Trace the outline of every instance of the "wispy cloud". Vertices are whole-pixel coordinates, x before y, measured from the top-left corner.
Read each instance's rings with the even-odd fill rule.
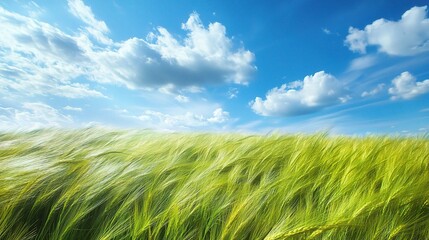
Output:
[[[0,7],[0,26],[2,30],[2,36],[0,39],[0,82],[2,87],[0,91],[7,91],[8,94],[27,95],[54,95],[72,98],[93,97],[103,97],[103,94],[90,88],[89,84],[73,83],[72,80],[88,71],[88,62],[89,60],[81,46],[79,38],[68,35],[56,28],[48,24],[10,12]]]
[[[365,56],[359,57],[352,60],[349,66],[348,71],[352,71],[363,70],[371,67],[377,64],[377,57],[373,55],[367,55]]]
[[[181,103],[185,103],[189,102],[189,97],[182,95],[178,95],[175,97],[176,101],[177,101]]]
[[[105,22],[97,19],[92,11],[92,9],[88,6],[81,0],[68,0],[68,4],[69,10],[73,15],[82,21],[87,24],[86,31],[92,36],[99,42],[109,45],[114,42],[106,36],[110,31]]]
[[[81,112],[82,110],[82,108],[78,107],[66,106],[62,108],[65,110],[70,111]]]
[[[329,35],[333,33],[328,29],[326,28],[322,28],[322,30],[325,34]]]
[[[228,92],[227,93],[228,98],[230,99],[237,98],[239,92],[237,88],[229,88]]]
[[[374,96],[381,92],[385,88],[385,84],[383,83],[379,84],[376,87],[369,91],[366,91],[362,92],[361,97],[367,97]]]
[[[218,124],[227,122],[230,118],[229,113],[225,111],[221,108],[216,108],[211,115],[207,116],[201,114],[197,114],[190,112],[183,114],[175,114],[177,115],[163,113],[158,111],[145,110],[143,114],[137,117],[143,122],[144,126],[151,128],[167,130],[184,129],[190,129],[188,128],[196,129],[201,127],[205,127],[211,124]]]
[[[8,108],[0,107],[0,128],[10,130],[12,129],[17,130],[29,130],[41,128],[51,127],[70,126],[73,124],[73,120],[70,116],[61,114],[58,110],[44,103],[38,102],[30,103],[23,103],[20,108]]]
[[[90,8],[80,0],[70,0],[68,4],[70,12],[84,23],[87,31],[79,31],[71,35],[52,25],[8,11],[0,7],[0,27],[2,31],[0,42],[0,81],[3,87],[14,90],[16,94],[26,94],[55,95],[69,98],[94,97],[104,97],[102,93],[90,88],[90,85],[74,82],[79,77],[102,84],[110,83],[125,86],[131,89],[162,89],[172,92],[187,91],[191,92],[195,89],[202,89],[209,85],[228,84],[247,84],[256,68],[253,66],[254,54],[243,48],[234,48],[230,37],[226,37],[226,27],[217,22],[204,26],[197,13],[193,13],[182,27],[186,34],[186,38],[179,40],[175,38],[164,27],[158,27],[157,32],[148,34],[147,39],[131,38],[121,42],[112,42],[107,36],[109,29],[105,22],[97,19]],[[90,37],[96,38],[93,42]]]
[[[23,6],[27,11],[29,16],[33,18],[37,18],[43,14],[45,13],[45,9],[44,9],[37,4],[36,2],[32,1],[29,2]]]

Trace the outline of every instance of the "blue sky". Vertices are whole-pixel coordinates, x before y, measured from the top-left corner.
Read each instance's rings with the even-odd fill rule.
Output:
[[[429,23],[427,1],[280,1],[268,4],[262,1],[154,1],[85,1],[79,0],[57,1],[15,1],[0,1],[0,130],[24,130],[48,127],[78,128],[96,125],[118,128],[147,128],[170,131],[307,132],[328,131],[335,134],[426,134],[429,129]]]

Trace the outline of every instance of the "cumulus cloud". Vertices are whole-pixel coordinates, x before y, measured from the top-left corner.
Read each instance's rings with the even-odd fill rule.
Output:
[[[402,99],[410,99],[414,98],[418,96],[429,92],[429,79],[418,82],[416,82],[416,78],[408,72],[404,72],[392,80],[392,87],[388,91],[391,96],[391,100]]]
[[[319,110],[322,108],[346,101],[350,98],[346,93],[343,84],[333,76],[323,71],[321,71],[314,74],[315,75],[306,76],[303,81],[295,81],[290,85],[284,84],[279,88],[272,88],[266,95],[266,99],[264,100],[258,96],[254,101],[250,102],[250,105],[254,112],[260,115],[267,116],[292,116],[305,114]]]
[[[375,88],[369,91],[366,91],[362,92],[361,97],[368,97],[376,95],[382,91],[385,87],[385,84],[381,83],[383,84],[378,84]]]
[[[229,113],[221,108],[216,108],[211,116],[205,116],[201,114],[196,114],[191,112],[187,112],[184,114],[175,114],[177,115],[162,113],[162,112],[147,110],[141,115],[137,118],[150,127],[154,127],[160,129],[170,129],[168,130],[177,129],[183,129],[203,127],[212,124],[217,124],[227,122],[229,119]]]
[[[70,98],[95,97],[105,97],[102,93],[90,88],[93,84],[81,83],[82,79],[104,84],[113,84],[125,86],[131,89],[155,89],[172,93],[178,93],[184,91],[192,92],[203,89],[209,85],[228,84],[247,84],[256,68],[253,64],[254,54],[242,47],[235,47],[231,39],[226,34],[226,27],[217,22],[204,26],[198,15],[194,12],[182,26],[186,34],[185,38],[176,39],[165,28],[159,27],[156,32],[149,34],[146,39],[131,38],[121,42],[114,42],[107,37],[109,29],[105,22],[97,19],[89,6],[85,5],[82,0],[69,0],[68,4],[70,12],[85,24],[84,31],[81,30],[72,34],[67,34],[57,27],[4,9],[0,6],[0,26],[2,33],[0,40],[0,91],[9,93],[14,92],[25,96],[34,94],[45,95],[55,95]],[[75,79],[81,79],[78,83]]]
[[[18,130],[30,130],[49,127],[56,127],[70,125],[73,123],[73,119],[69,116],[61,114],[58,110],[46,104],[38,102],[33,103],[23,103],[20,109],[0,107],[0,128],[9,130],[13,129]]]
[[[27,99],[40,96],[57,96],[67,98],[99,97],[108,98],[98,89],[104,89],[99,84],[113,84],[139,90],[157,90],[178,101],[191,105],[186,93],[201,93],[208,86],[227,84],[247,85],[256,69],[253,63],[255,58],[253,53],[245,49],[241,42],[239,45],[233,43],[233,38],[227,36],[226,26],[216,22],[204,25],[197,13],[192,13],[182,26],[183,36],[174,36],[165,28],[159,27],[145,38],[134,37],[117,42],[108,37],[110,30],[105,22],[97,18],[91,8],[81,0],[68,0],[68,11],[80,21],[82,25],[79,29],[65,32],[60,27],[10,11],[0,7],[0,27],[2,34],[0,41],[0,94],[8,97],[8,101]],[[27,103],[19,108],[1,108],[0,123],[10,128],[27,124],[33,122],[35,126],[64,126],[72,123],[72,118],[43,103]],[[141,120],[148,119],[157,125],[160,121],[166,127],[182,126],[183,128],[216,125],[229,121],[229,113],[220,108],[214,107],[212,113],[197,114],[193,112],[178,114],[155,112],[146,112],[140,116]],[[64,106],[61,111],[73,112],[83,111],[80,107]]]
[[[213,116],[207,119],[208,122],[213,123],[221,123],[225,122],[229,120],[229,113],[221,108],[217,108],[213,113]]]
[[[368,25],[362,30],[352,27],[349,28],[349,33],[346,38],[345,43],[351,51],[365,53],[368,46],[376,46],[380,52],[386,53],[390,55],[405,56],[415,55],[424,52],[429,51],[429,20],[427,17],[427,6],[420,7],[414,7],[405,12],[399,21],[392,21],[384,19],[379,19]]]
[[[197,13],[192,13],[186,23],[182,24],[182,29],[187,32],[187,37],[181,41],[173,37],[165,28],[159,27],[155,33],[150,33],[146,39],[133,38],[119,44],[119,49],[101,52],[94,57],[101,66],[95,77],[99,78],[108,79],[113,77],[126,83],[131,88],[136,87],[182,89],[190,87],[202,87],[227,83],[248,84],[255,67],[251,64],[254,60],[254,54],[242,48],[234,49],[232,42],[226,35],[226,28],[220,23],[212,23],[206,28],[201,21]]]

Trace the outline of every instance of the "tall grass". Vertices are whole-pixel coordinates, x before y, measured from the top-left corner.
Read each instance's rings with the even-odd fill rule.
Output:
[[[371,137],[362,138],[330,137],[323,134],[306,136],[302,135],[283,135],[259,136],[228,134],[166,134],[143,131],[109,131],[97,129],[88,129],[79,131],[58,131],[50,130],[27,133],[0,133],[0,239],[214,239],[429,239],[429,140],[424,138]]]

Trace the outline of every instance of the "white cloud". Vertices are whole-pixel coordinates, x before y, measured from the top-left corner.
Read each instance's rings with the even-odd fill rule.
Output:
[[[225,111],[221,108],[216,108],[211,116],[205,116],[201,114],[196,114],[188,111],[184,114],[175,114],[177,115],[162,113],[162,112],[147,110],[141,115],[138,118],[144,123],[146,127],[158,129],[171,130],[185,129],[194,128],[205,127],[211,124],[218,124],[227,122],[229,119],[229,113]]]
[[[330,35],[332,33],[329,29],[325,28],[322,28],[322,30],[325,34]]]
[[[265,116],[289,116],[307,114],[328,106],[347,101],[350,97],[346,95],[343,84],[333,76],[322,71],[321,71],[314,74],[315,75],[306,76],[303,81],[293,82],[292,86],[285,84],[278,88],[274,88],[267,93],[265,101],[259,97],[250,103],[251,107],[255,113]]]
[[[366,39],[366,35],[364,31],[351,27],[349,27],[349,33],[346,38],[345,43],[349,48],[352,52],[366,53],[366,48],[368,44]]]
[[[365,53],[368,46],[377,46],[379,51],[390,55],[407,56],[415,55],[424,52],[429,51],[429,20],[427,17],[427,6],[421,7],[414,7],[405,12],[399,21],[392,21],[384,19],[379,19],[368,25],[362,31],[356,28],[350,27],[348,36],[346,38],[345,43],[351,51]]]
[[[369,68],[373,66],[377,63],[377,59],[375,56],[371,55],[367,55],[367,56],[358,57],[358,58],[352,60],[348,69],[350,71],[354,71],[361,70]]]
[[[68,0],[68,4],[69,10],[73,15],[88,25],[86,28],[87,32],[91,35],[98,41],[104,44],[113,44],[112,40],[106,36],[110,31],[105,22],[96,19],[93,13],[91,8],[85,4],[82,0]]]
[[[45,10],[41,7],[35,2],[34,1],[30,1],[30,2],[26,4],[23,6],[27,11],[30,17],[34,18],[38,18],[41,15],[45,13]]]
[[[102,93],[90,89],[90,85],[74,82],[79,77],[102,84],[115,84],[125,86],[131,89],[165,89],[170,93],[202,91],[206,86],[233,83],[247,85],[256,67],[252,65],[255,56],[249,50],[234,47],[231,39],[226,36],[226,29],[222,24],[215,22],[205,27],[196,13],[191,14],[187,22],[181,26],[187,34],[184,39],[175,39],[165,28],[159,27],[156,33],[150,33],[146,39],[131,38],[121,42],[111,42],[106,36],[109,30],[105,22],[96,19],[90,7],[85,5],[81,0],[69,0],[69,11],[85,23],[87,31],[79,31],[73,34],[67,34],[58,28],[46,23],[11,12],[0,7],[0,26],[2,33],[0,40],[0,91],[24,95],[55,95],[69,98],[94,97],[105,97]],[[91,40],[90,36],[94,37],[96,41]],[[99,41],[105,45],[98,45]]]
[[[150,33],[146,39],[131,38],[121,42],[113,42],[107,36],[109,29],[105,22],[97,19],[89,6],[80,0],[70,0],[68,4],[70,12],[83,22],[84,26],[80,29],[66,33],[56,26],[12,12],[0,7],[0,26],[2,33],[0,40],[0,94],[7,96],[15,95],[15,99],[25,100],[34,95],[57,96],[68,98],[99,97],[107,98],[104,94],[94,89],[103,89],[95,84],[113,84],[125,86],[131,89],[155,89],[180,102],[190,102],[185,93],[201,93],[208,85],[231,84],[247,84],[256,68],[253,64],[254,56],[250,51],[234,46],[232,39],[227,36],[225,26],[216,22],[204,27],[197,13],[191,14],[187,22],[181,25],[186,34],[186,37],[173,37],[165,28],[159,27],[155,33]],[[217,125],[229,121],[229,113],[217,107],[188,111],[165,109],[168,114],[157,112],[146,112],[140,119],[149,119],[156,124],[161,120],[166,127],[181,126],[185,128]],[[2,108],[1,121],[9,124],[15,121],[19,125],[24,125],[25,121],[31,121],[38,126],[55,126],[71,124],[72,120],[70,116],[64,115],[44,103],[24,104],[21,108]],[[67,106],[62,109],[68,111],[83,111],[78,107]],[[51,116],[51,122],[42,116]],[[213,108],[213,113],[206,112]]]
[[[74,64],[84,61],[86,58],[84,51],[79,45],[78,38],[65,34],[60,30],[48,24],[14,13],[8,11],[0,7],[0,22],[2,30],[2,37],[0,42],[3,54],[8,49],[14,50],[11,53],[13,57],[25,56],[27,60],[32,58],[26,55],[35,54],[41,65],[46,64],[56,67],[55,61],[67,61]]]
[[[62,32],[58,29],[48,24],[10,12],[0,7],[0,27],[2,30],[2,36],[0,39],[0,86],[0,92],[25,96],[34,95],[53,95],[73,98],[92,97],[103,97],[103,94],[90,88],[88,84],[73,83],[72,80],[85,73],[89,68],[88,59],[78,37],[73,37]]]
[[[170,128],[185,127],[195,127],[207,125],[204,116],[191,113],[192,112],[187,112],[186,114],[182,115],[173,115],[162,113],[157,111],[153,111],[147,110],[140,116],[139,117],[140,120],[145,121],[151,121],[149,122],[156,121],[154,122],[159,121],[160,125],[162,126],[166,126]]]
[[[175,97],[176,101],[177,101],[181,103],[185,103],[189,102],[189,98],[186,96],[182,95],[178,95]]]
[[[51,91],[50,94],[58,96],[62,96],[68,98],[74,98],[95,97],[100,97],[107,98],[106,96],[99,92],[95,90],[90,89],[88,85],[86,84],[74,83],[72,83],[68,85],[57,86],[51,90],[56,90],[56,92]]]
[[[429,79],[418,82],[416,82],[416,78],[408,72],[404,72],[392,80],[393,87],[389,88],[389,94],[393,96],[390,98],[394,100],[399,99],[411,99],[418,96],[429,92]]]
[[[367,97],[376,95],[382,91],[385,87],[385,84],[381,83],[382,84],[379,84],[373,89],[369,91],[364,91],[361,95],[361,97]]]
[[[237,88],[229,88],[229,89],[227,93],[228,98],[231,99],[235,98],[237,97],[239,92]]]
[[[64,110],[71,111],[81,112],[82,110],[82,108],[78,107],[67,106],[63,107]]]
[[[181,28],[187,32],[187,36],[184,40],[180,41],[173,37],[165,28],[159,27],[156,33],[150,33],[146,39],[132,38],[117,44],[118,48],[91,53],[91,57],[99,66],[91,74],[96,81],[114,81],[123,83],[130,88],[163,89],[170,93],[180,90],[203,88],[209,85],[214,85],[226,83],[247,84],[256,68],[252,64],[254,57],[252,52],[242,49],[234,50],[231,40],[226,35],[226,28],[218,22],[209,24],[208,28],[204,27],[198,15],[195,13],[190,15],[188,20]]]
[[[0,107],[0,128],[8,130],[14,129],[15,130],[29,130],[50,127],[56,127],[70,125],[73,123],[73,119],[70,116],[64,115],[59,112],[54,108],[44,103],[37,102],[35,103],[23,103],[20,109]]]
[[[213,112],[213,116],[207,119],[208,122],[213,123],[221,123],[225,122],[229,120],[229,113],[227,111],[223,111],[223,109],[222,108],[218,108]]]

